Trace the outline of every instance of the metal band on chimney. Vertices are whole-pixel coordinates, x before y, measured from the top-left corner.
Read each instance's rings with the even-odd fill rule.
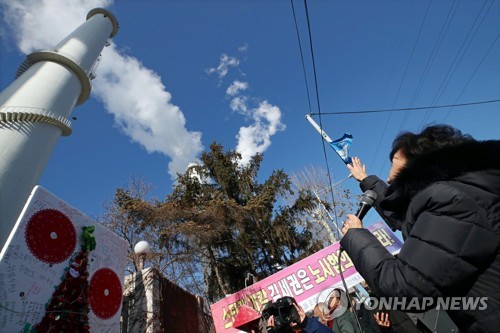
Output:
[[[77,76],[81,84],[81,92],[77,100],[76,105],[80,105],[86,101],[90,95],[91,87],[90,79],[82,68],[75,61],[71,59],[69,55],[62,54],[56,51],[44,50],[36,51],[27,56],[27,59],[33,64],[42,61],[49,61],[60,64],[69,69]]]
[[[40,122],[59,127],[62,131],[62,136],[67,136],[71,135],[72,131],[71,126],[71,122],[67,119],[61,116],[57,116],[53,113],[49,111],[44,109],[39,109],[42,111],[32,112],[28,112],[24,111],[25,107],[4,107],[0,109],[0,125],[3,123],[30,122]],[[16,109],[22,112],[15,111]]]
[[[117,20],[115,16],[110,12],[107,10],[103,8],[95,8],[91,10],[90,10],[86,18],[88,20],[93,16],[97,14],[103,14],[105,18],[106,17],[111,20],[113,28],[112,32],[110,34],[109,38],[110,38],[114,37],[117,33],[119,29],[119,25]]]

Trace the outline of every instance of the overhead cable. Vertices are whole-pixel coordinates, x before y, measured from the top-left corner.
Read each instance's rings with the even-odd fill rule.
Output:
[[[487,104],[500,102],[500,99],[491,100],[475,102],[463,103],[446,105],[432,106],[414,107],[394,109],[382,109],[368,110],[350,111],[328,112],[322,112],[321,115],[332,115],[351,114],[349,115],[358,114],[376,113],[389,112],[393,112],[408,111],[430,109],[435,109],[453,107],[453,108],[457,107],[461,107],[475,105]],[[314,112],[310,115],[316,115]]]

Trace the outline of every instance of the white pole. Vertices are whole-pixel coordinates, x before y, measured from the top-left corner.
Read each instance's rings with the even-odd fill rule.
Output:
[[[330,143],[334,141],[319,127],[319,125],[309,116],[311,115],[306,115],[306,118],[308,121],[317,131],[323,138],[326,142]]]

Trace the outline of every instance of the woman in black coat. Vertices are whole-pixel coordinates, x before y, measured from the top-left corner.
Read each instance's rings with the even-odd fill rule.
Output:
[[[392,165],[388,181],[390,185],[382,195],[378,203],[380,209],[394,214],[405,241],[397,257],[391,255],[368,230],[364,229],[360,220],[353,215],[349,215],[344,225],[341,246],[349,255],[357,269],[375,293],[380,296],[406,298],[409,302],[412,296],[421,300],[430,296],[435,303],[440,298],[460,297],[461,300],[475,302],[476,306],[468,306],[462,302],[458,307],[451,305],[448,312],[462,332],[498,332],[500,327],[500,222],[500,141],[477,141],[448,126],[429,126],[419,134],[405,133],[395,139],[391,156]],[[407,308],[408,311],[425,310],[424,308]],[[429,306],[428,302],[416,303]]]

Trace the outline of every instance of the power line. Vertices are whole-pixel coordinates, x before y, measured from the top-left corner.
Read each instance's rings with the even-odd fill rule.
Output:
[[[476,16],[461,45],[460,48],[452,62],[436,94],[433,99],[432,104],[437,104],[439,101],[459,66],[472,43],[476,35],[484,21],[490,10],[495,0],[491,1],[491,2],[484,15],[480,20],[480,18],[486,5],[489,0],[485,0],[479,11]],[[429,117],[430,109],[425,115],[420,125],[422,126],[427,120]]]
[[[460,107],[485,104],[496,103],[500,102],[500,99],[490,100],[485,101],[473,102],[456,104],[444,105],[434,106],[412,107],[408,108],[390,109],[381,109],[367,110],[351,111],[329,112],[322,112],[321,115],[329,115],[352,114],[362,114],[373,113],[392,112],[409,111],[416,110],[431,109],[435,109],[453,107]],[[311,115],[316,115],[315,113],[311,113]]]
[[[311,101],[309,91],[309,87],[306,72],[304,59],[300,37],[297,21],[296,14],[293,2],[293,0],[290,0],[295,26],[298,43],[301,59],[302,66],[304,77],[306,89],[307,99],[308,100],[309,112],[312,113]]]
[[[378,154],[380,148],[384,138],[387,132],[387,128],[391,119],[393,113],[389,113],[388,118],[387,116],[386,121],[383,129],[382,132],[380,140],[378,140],[378,143],[373,156],[372,161],[373,161]],[[391,108],[394,108],[399,97],[400,92],[407,73],[408,68],[413,56],[413,50],[412,52],[406,66],[403,76],[399,85],[398,90],[394,99],[392,103]],[[420,31],[414,44],[413,49],[414,49],[418,42],[419,37],[420,35]],[[412,10],[416,1],[413,1],[411,6]],[[408,22],[408,18],[407,17],[407,21],[405,24],[405,30]],[[430,0],[429,3],[427,10],[428,10],[431,2]],[[425,21],[425,17],[424,17],[424,23]],[[410,10],[409,14],[412,11]]]
[[[455,103],[458,102],[458,101],[466,89],[485,60],[500,36],[500,34],[498,34],[496,38],[493,41],[481,60],[468,80],[464,87],[455,101]],[[445,121],[453,109],[453,107],[451,107],[443,119],[443,123]]]
[[[453,0],[451,7],[449,8],[447,16],[442,26],[439,34],[435,42],[433,49],[419,80],[417,87],[412,97],[409,107],[413,107],[416,100],[421,91],[428,76],[428,74],[432,66],[442,44],[445,36],[454,18],[456,12],[459,6],[456,0]]]
[[[304,5],[307,23],[307,27],[309,36],[309,41],[311,56],[312,60],[313,74],[315,85],[316,97],[318,113],[319,116],[320,128],[323,128],[322,124],[321,109],[320,104],[318,84],[316,70],[314,53],[312,40],[312,36],[310,24],[309,12],[308,11],[307,0],[304,0]],[[332,177],[330,172],[328,159],[325,145],[325,141],[321,138],[322,143],[322,147],[326,165],[328,178],[330,187],[330,192],[332,200],[332,205],[334,212],[334,224],[338,233],[339,225],[337,219],[337,212],[335,202],[335,195],[333,189],[333,185]],[[340,233],[337,234],[339,240],[341,237]]]
[[[402,86],[405,79],[412,60],[423,30],[425,23],[429,15],[430,7],[431,9],[432,0],[429,0],[429,2],[426,9],[424,17],[422,21],[414,44],[408,61],[402,79],[392,106],[394,107],[399,97]],[[399,128],[399,132],[402,129],[408,118],[408,114],[406,112]]]
[[[400,57],[400,55],[402,50],[402,46],[408,31],[409,31],[408,26],[415,2],[414,0],[411,5],[408,11],[402,32],[399,42],[396,54],[394,60],[395,64]],[[372,142],[379,142],[376,148],[373,152],[370,163],[367,165],[372,165],[378,155],[379,150],[389,124],[393,113],[389,113],[386,117],[384,126],[381,132],[380,139],[371,141]],[[386,86],[384,90],[384,99],[387,95],[388,89],[391,82],[393,76],[396,72],[396,66],[391,66],[391,73],[387,82]],[[391,107],[394,108],[395,104],[394,102]],[[374,133],[372,131],[372,138]]]

